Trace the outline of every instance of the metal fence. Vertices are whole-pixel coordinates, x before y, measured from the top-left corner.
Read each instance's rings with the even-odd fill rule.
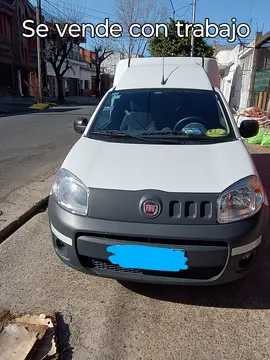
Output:
[[[264,91],[256,93],[255,94],[255,105],[263,111],[265,111],[270,112],[270,91],[268,90],[269,91]]]
[[[257,70],[255,75],[254,90],[254,104],[264,111],[270,112],[270,69],[266,69],[262,70]]]

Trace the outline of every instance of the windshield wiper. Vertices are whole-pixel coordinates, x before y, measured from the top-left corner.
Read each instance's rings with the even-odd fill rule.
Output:
[[[191,135],[189,134],[184,133],[186,132],[178,131],[156,131],[152,132],[145,132],[140,134],[143,135],[153,135],[157,136],[161,135],[159,136],[169,135],[173,136],[174,135]],[[193,137],[194,135],[194,134],[191,134]],[[199,135],[195,135],[196,136],[197,136]]]
[[[111,137],[120,137],[124,138],[135,139],[140,140],[146,142],[153,143],[153,141],[155,141],[159,143],[172,143],[172,139],[165,139],[151,138],[147,137],[134,134],[134,135],[114,130],[107,130],[105,131],[93,131],[89,132],[89,135],[97,135]],[[148,133],[146,133],[142,135],[148,135]]]
[[[182,140],[180,139],[187,140],[196,140],[194,139],[203,140],[208,140],[213,141],[213,139],[222,138],[220,137],[211,137],[204,135],[199,135],[190,133],[186,133],[182,131],[168,131],[164,132],[158,132],[142,133],[139,135],[147,135],[161,137],[165,136],[169,136],[171,141],[173,138],[173,136],[183,136],[180,138],[175,138],[175,140]]]

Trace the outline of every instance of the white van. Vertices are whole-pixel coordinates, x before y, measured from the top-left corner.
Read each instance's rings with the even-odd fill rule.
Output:
[[[63,262],[72,267],[87,273],[121,280],[156,283],[198,285],[225,283],[241,278],[252,268],[268,224],[269,210],[267,198],[253,162],[242,140],[258,133],[258,122],[250,120],[243,121],[238,128],[227,103],[218,87],[218,72],[214,59],[180,58],[142,58],[121,61],[117,68],[114,85],[103,98],[90,119],[76,119],[73,128],[82,135],[66,157],[57,176],[50,195],[48,213],[55,252]]]

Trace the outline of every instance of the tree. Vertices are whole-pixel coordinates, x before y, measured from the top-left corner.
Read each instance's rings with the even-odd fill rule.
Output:
[[[44,61],[50,63],[55,73],[58,89],[58,100],[62,102],[64,101],[63,79],[69,68],[74,72],[69,61],[69,56],[75,45],[79,45],[85,40],[81,37],[74,38],[69,35],[69,26],[75,23],[83,23],[82,15],[77,6],[75,9],[70,3],[66,8],[65,6],[63,11],[59,9],[56,12],[52,10],[57,9],[56,5],[53,6],[44,11],[46,22],[49,28],[48,36],[45,38]],[[68,24],[65,30],[65,34],[62,38],[56,28],[56,23],[62,31],[66,24]],[[81,22],[77,22],[79,18]]]
[[[185,56],[189,57],[191,49],[191,32],[189,33],[189,37],[183,38],[179,37],[177,33],[176,20],[170,19],[168,26],[168,36],[165,38],[165,34],[160,32],[158,37],[149,40],[149,51],[151,55],[155,57],[164,56],[168,57],[179,56]],[[200,38],[195,38],[194,45],[194,57],[214,57],[214,48],[210,45],[208,45],[204,39]],[[190,23],[181,19],[180,24],[188,24]]]
[[[73,71],[68,58],[75,45],[79,45],[82,41],[82,39],[74,38],[68,35],[68,29],[66,32],[67,36],[61,37],[53,24],[51,22],[50,27],[50,31],[46,39],[45,51],[44,58],[45,56],[45,61],[51,64],[54,70],[56,78],[58,89],[58,101],[64,101],[63,78],[66,73],[70,68]]]
[[[122,38],[118,39],[117,38],[118,50],[125,53],[129,55],[129,58],[133,53],[136,56],[143,56],[147,45],[147,38],[144,37],[134,38],[130,36],[129,29],[132,24],[137,23],[142,25],[147,24],[163,23],[168,17],[167,2],[164,2],[156,0],[146,0],[142,1],[134,0],[115,0],[116,16],[118,23],[120,23],[123,29]]]
[[[41,103],[42,101],[42,97],[40,97],[39,86],[39,80],[38,76],[36,72],[34,72],[31,74],[31,78],[30,82],[25,82],[28,88],[30,94],[34,97],[37,104]],[[44,92],[44,88],[45,88],[44,84],[43,77],[41,77],[41,83],[42,95]]]
[[[95,91],[96,98],[99,98],[100,96],[100,82],[101,68],[101,64],[110,56],[115,52],[112,50],[108,50],[106,46],[104,45],[95,45],[92,63],[95,67],[96,74]]]

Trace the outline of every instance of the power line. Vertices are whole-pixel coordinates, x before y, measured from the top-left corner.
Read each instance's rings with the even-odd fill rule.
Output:
[[[68,17],[68,15],[64,13],[64,12],[59,9],[48,0],[43,0],[46,2],[56,10],[66,17],[67,19]],[[93,36],[92,38],[91,33],[89,29],[86,29],[86,33],[91,36],[88,37],[93,40]],[[101,38],[98,39],[101,44],[105,45],[106,41]],[[120,37],[123,38],[125,38],[125,36]],[[129,36],[126,37],[129,38]],[[108,45],[107,43],[106,46]]]
[[[178,11],[183,9],[187,7],[189,7],[193,4],[191,3],[190,3],[186,5],[177,9],[176,12],[178,12]]]
[[[240,43],[244,48],[251,49],[255,49],[255,45],[253,46],[248,46],[244,44],[238,34],[237,33],[237,37]]]
[[[173,11],[173,20],[175,17],[175,13],[176,13],[172,0],[169,0]]]
[[[53,4],[48,0],[43,0],[47,3],[58,12],[59,12],[67,18],[71,17],[70,16],[66,14],[56,6]],[[100,20],[104,20],[106,18],[96,17],[96,16],[85,13],[84,12],[76,11],[76,9],[72,9],[76,12],[75,13],[83,15],[87,15]]]
[[[77,8],[73,8],[76,13],[78,14],[85,15],[98,20],[103,20],[107,17],[110,16],[111,18],[116,16],[115,15],[108,13],[103,12],[103,13],[108,16],[104,16],[104,17],[94,15],[83,11],[77,10]],[[67,4],[71,6],[73,5],[64,1],[58,0],[59,2],[63,4]],[[87,8],[85,8],[91,11],[94,11]]]
[[[114,14],[102,11],[87,7],[83,7],[87,10],[96,12],[107,15],[112,16],[116,16],[116,14]],[[71,2],[67,2],[63,0],[58,0],[58,2],[66,4],[70,6],[72,6],[72,3]]]
[[[256,0],[251,0],[251,4],[249,13],[248,18],[247,24],[248,23],[250,26],[252,21],[251,15],[252,11],[255,1]]]
[[[179,17],[180,19],[182,17],[183,18],[187,13],[190,9],[192,5],[191,3],[189,6],[188,4],[188,7],[185,12],[181,15],[177,14]]]
[[[99,17],[92,14],[86,13],[82,11],[80,11],[75,8],[70,8],[70,10],[74,10],[75,14],[79,15],[83,15],[91,18],[96,19],[100,21],[105,21],[103,20],[107,17]],[[55,9],[63,14],[65,13],[58,8],[60,7],[57,7],[47,0],[45,0],[49,5]],[[67,4],[66,2],[59,0],[59,2],[64,3],[62,4]],[[64,15],[67,17],[69,17],[66,14]],[[109,15],[109,13],[105,13],[108,15]],[[65,6],[60,6],[63,7]]]
[[[67,18],[68,18],[68,15],[67,15],[62,11],[54,5],[49,1],[47,0],[43,0],[46,2],[52,7],[55,9]]]
[[[64,12],[57,7],[48,0],[43,0],[58,12],[54,15],[57,17],[59,12],[67,19],[70,17]],[[85,40],[87,41],[92,41],[96,38],[94,37],[92,37],[91,30],[87,28],[86,27],[85,32],[90,37]],[[98,41],[103,47],[108,47],[108,42],[106,42],[106,39],[100,38],[99,36]],[[126,40],[131,38],[131,36],[129,35],[122,35],[120,39],[119,37],[118,40],[126,39]],[[141,39],[139,38],[137,39],[133,39],[133,41],[136,41]],[[78,13],[86,15],[85,13],[81,12],[77,12]],[[88,14],[88,15],[93,17],[93,15]],[[76,11],[76,9],[74,9],[75,13]],[[101,19],[103,20],[105,19],[103,18]],[[100,19],[102,18],[98,18]],[[48,12],[49,14],[49,11]]]

